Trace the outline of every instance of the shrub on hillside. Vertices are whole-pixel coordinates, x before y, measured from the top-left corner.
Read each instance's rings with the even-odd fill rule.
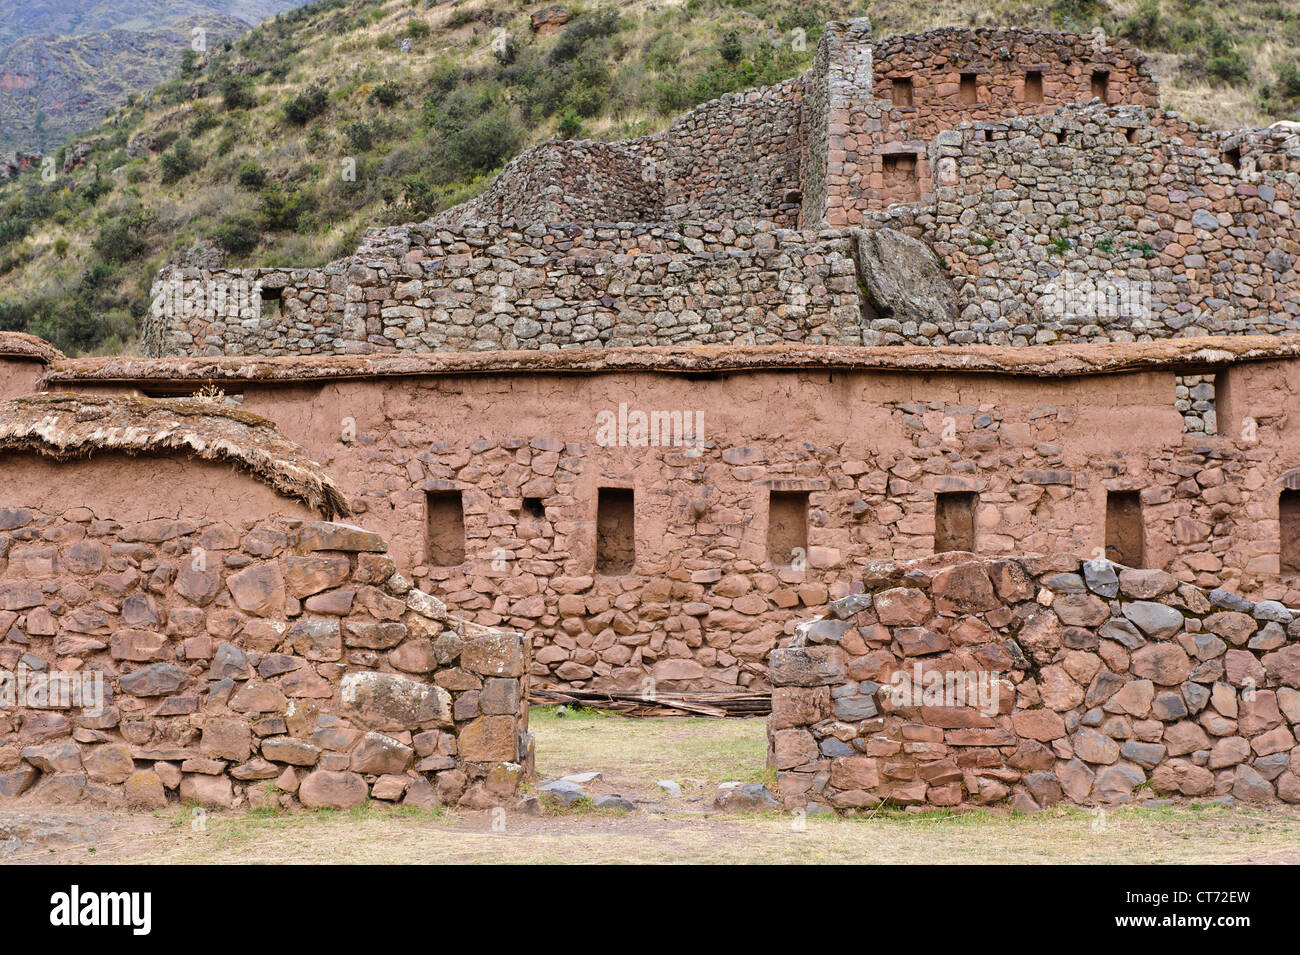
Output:
[[[261,237],[257,222],[248,213],[237,213],[225,218],[212,233],[212,239],[222,249],[231,255],[242,255],[251,252],[259,243]]]
[[[325,112],[328,106],[328,92],[322,85],[314,84],[296,95],[285,104],[284,113],[286,120],[295,125],[303,125]]]
[[[252,189],[260,189],[266,184],[266,172],[255,160],[248,160],[240,165],[237,174],[237,180],[241,186]]]
[[[248,77],[240,75],[233,75],[222,78],[220,85],[220,90],[224,108],[228,111],[243,109],[251,109],[257,104],[252,88],[252,82]]]
[[[165,184],[170,184],[178,181],[201,167],[203,163],[202,158],[195,153],[189,139],[178,139],[173,146],[160,157],[161,180]]]

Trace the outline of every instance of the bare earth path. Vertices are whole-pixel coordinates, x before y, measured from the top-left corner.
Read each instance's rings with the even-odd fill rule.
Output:
[[[186,808],[150,816],[29,808],[0,812],[0,862],[254,863],[456,863],[479,862],[554,863],[606,862],[983,863],[1294,863],[1300,860],[1300,811],[1210,805],[1122,809],[1099,813],[1059,808],[1027,817],[1000,811],[947,815],[880,812],[868,819],[798,818],[785,814],[725,815],[709,807],[718,782],[765,782],[763,720],[639,720],[581,715],[557,719],[549,711],[536,711],[533,728],[538,737],[538,779],[585,771],[601,771],[603,778],[588,785],[592,794],[619,793],[638,805],[633,813],[574,808],[536,815],[368,808],[352,812],[198,813]],[[668,778],[682,786],[682,797],[671,797],[655,783]]]

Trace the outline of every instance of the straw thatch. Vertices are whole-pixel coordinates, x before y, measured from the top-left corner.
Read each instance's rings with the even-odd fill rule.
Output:
[[[327,519],[352,513],[341,491],[304,449],[282,437],[271,420],[204,398],[160,399],[57,393],[40,393],[0,402],[0,452],[8,450],[33,451],[61,461],[101,453],[184,455],[205,460],[228,462],[267,484],[283,495],[303,502]]]
[[[591,374],[623,371],[681,374],[799,369],[978,373],[1051,378],[1194,366],[1222,366],[1240,362],[1300,358],[1300,335],[1225,337],[1205,336],[1132,343],[1099,343],[1012,347],[981,345],[957,346],[848,346],[787,344],[752,346],[664,346],[549,350],[280,357],[249,356],[145,358],[123,357],[69,359],[51,365],[43,380],[46,386],[92,381],[131,384],[165,381],[266,384],[323,380],[489,374]]]
[[[41,338],[25,333],[4,331],[0,331],[0,356],[12,357],[34,358],[47,364],[66,358],[62,352]]]

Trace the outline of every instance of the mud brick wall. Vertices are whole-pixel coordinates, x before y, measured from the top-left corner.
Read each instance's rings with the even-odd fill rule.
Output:
[[[672,344],[806,342],[860,344],[861,308],[850,236],[842,232],[803,233],[755,223],[711,222],[676,224],[489,224],[453,230],[427,225],[374,231],[358,255],[319,271],[284,272],[186,269],[163,274],[143,338],[148,354],[324,354],[387,351],[443,351]],[[260,279],[265,283],[293,280],[281,293],[282,318],[261,318],[257,305],[234,317],[214,306],[211,288],[240,289]],[[170,295],[172,276],[183,276],[186,299]]]
[[[508,164],[482,195],[431,219],[430,224],[453,228],[469,223],[502,222],[526,222],[530,223],[659,221],[665,219],[665,184],[660,166],[623,146],[587,141],[548,142],[527,150]]]
[[[7,355],[0,351],[0,400],[31,393],[37,390],[39,381],[46,368],[46,361],[35,357]]]
[[[1300,618],[1277,602],[1253,603],[1227,591],[1198,589],[1162,572],[1059,556],[967,561],[954,557],[875,568],[861,592],[831,604],[829,616],[803,624],[789,646],[772,653],[773,711],[769,720],[770,760],[777,770],[779,792],[788,805],[821,804],[846,812],[882,804],[937,807],[1006,803],[1030,811],[1064,802],[1080,805],[1126,804],[1152,797],[1231,797],[1245,803],[1300,802],[1300,640]],[[984,708],[956,692],[959,677],[996,681]]]
[[[903,325],[887,320],[867,323],[866,339],[879,342],[1031,344],[1096,340],[1132,341],[1191,334],[1243,334],[1293,331],[1300,320],[1299,272],[1300,236],[1294,206],[1300,181],[1300,138],[1281,129],[1247,135],[1216,135],[1154,115],[1147,109],[1091,106],[1045,116],[942,132],[929,151],[938,176],[934,205],[895,210],[872,219],[926,239],[948,265],[959,292],[960,312],[953,322]]]
[[[125,524],[81,506],[55,514],[23,507],[0,509],[0,663],[13,693],[20,675],[27,685],[51,674],[101,674],[106,698],[101,708],[49,706],[27,696],[0,709],[0,796],[46,803],[91,802],[109,807],[160,808],[177,801],[218,807],[301,806],[347,808],[374,799],[423,806],[458,803],[480,807],[509,799],[531,764],[531,738],[527,732],[528,643],[518,633],[484,628],[448,614],[440,600],[412,588],[398,572],[380,536],[346,524],[280,519],[239,523],[160,519]]]
[[[577,375],[489,374],[224,385],[248,411],[268,415],[330,470],[365,525],[383,534],[414,581],[478,623],[527,631],[535,642],[534,675],[579,687],[637,689],[648,676],[675,690],[764,685],[767,654],[798,620],[844,594],[872,560],[920,558],[934,553],[941,494],[972,495],[974,550],[985,555],[1068,550],[1083,558],[1105,552],[1108,499],[1111,492],[1137,495],[1144,562],[1204,588],[1219,586],[1300,606],[1299,573],[1282,565],[1282,547],[1298,530],[1282,527],[1282,498],[1300,454],[1288,410],[1297,399],[1293,362],[1272,360],[1216,370],[1216,434],[1188,434],[1175,381],[1182,369],[1059,379],[958,373],[798,370],[691,378],[616,370]],[[675,409],[702,414],[704,443],[700,448],[600,446],[596,412],[629,409]],[[636,561],[631,571],[613,574],[596,570],[597,508],[600,487],[631,488],[635,494]],[[771,491],[807,492],[807,566],[798,571],[769,547]],[[464,506],[464,558],[448,567],[427,558],[427,494],[458,490]]]

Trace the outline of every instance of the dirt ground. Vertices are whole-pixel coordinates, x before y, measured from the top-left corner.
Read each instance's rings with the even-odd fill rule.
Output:
[[[766,782],[764,720],[635,719],[580,713],[558,718],[550,709],[534,711],[539,782],[572,773],[601,772],[601,778],[586,785],[591,795],[620,794],[635,803],[636,811],[595,810],[587,803],[539,814],[412,810],[372,805],[352,812],[206,812],[189,807],[142,815],[26,807],[0,812],[0,863],[426,863],[684,863],[1261,863],[1300,863],[1300,811],[1200,804],[1095,811],[1059,808],[1028,816],[997,810],[962,813],[908,813],[884,810],[859,818],[799,817],[786,813],[724,814],[710,807],[720,782]],[[677,797],[658,785],[659,779],[676,782],[683,792]]]

